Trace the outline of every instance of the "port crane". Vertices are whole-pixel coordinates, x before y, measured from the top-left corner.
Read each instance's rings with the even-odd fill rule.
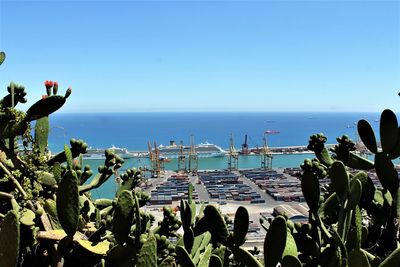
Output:
[[[198,171],[198,155],[195,148],[194,137],[192,134],[190,137],[190,145],[189,160],[189,164],[188,168],[190,172],[195,173]]]
[[[272,164],[273,156],[267,144],[267,135],[273,134],[277,134],[280,132],[278,131],[272,130],[268,130],[264,132],[263,139],[263,146],[261,150],[261,168],[264,169],[272,169]]]
[[[227,154],[228,158],[228,170],[238,170],[238,152],[235,150],[233,138],[233,134],[231,134],[230,139],[230,146],[229,150]]]
[[[181,171],[185,172],[187,171],[186,164],[186,156],[184,155],[184,151],[183,142],[181,139],[180,143],[180,147],[178,159],[178,169],[179,173]]]
[[[151,169],[150,168],[151,177],[159,177],[159,176],[165,169],[164,162],[165,161],[160,158],[160,154],[155,141],[154,142],[154,151],[152,148],[150,142],[148,142],[149,157],[150,161]]]

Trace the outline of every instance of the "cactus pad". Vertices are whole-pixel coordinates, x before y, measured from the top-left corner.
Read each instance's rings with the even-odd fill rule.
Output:
[[[249,216],[248,212],[246,208],[242,206],[240,206],[237,210],[235,215],[234,222],[234,239],[236,246],[240,246],[245,242],[245,238],[248,230],[249,224]]]
[[[397,191],[399,187],[399,179],[398,174],[392,162],[388,156],[386,154],[382,153],[377,153],[375,156],[375,167],[377,175],[383,187],[389,190],[392,195],[396,195]]]
[[[349,189],[349,178],[346,170],[344,165],[341,161],[337,161],[332,164],[332,165],[329,176],[330,176],[332,183],[332,185],[338,197],[342,200],[344,200],[347,196]]]
[[[243,266],[256,267],[263,267],[259,261],[250,253],[242,248],[233,247],[231,249],[234,255],[236,261],[240,262]]]
[[[57,209],[57,215],[61,225],[64,230],[68,236],[73,236],[77,230],[79,219],[79,205],[78,182],[78,178],[75,171],[67,171],[63,177],[60,183],[57,193],[56,205]]]
[[[226,224],[220,213],[215,206],[211,205],[207,205],[205,208],[204,212],[204,216],[206,220],[207,227],[212,236],[212,238],[219,242],[223,244],[226,243],[227,237],[228,239],[229,233]]]
[[[118,198],[117,204],[115,208],[113,219],[113,225],[112,229],[114,236],[116,240],[120,245],[124,244],[128,237],[131,227],[134,214],[134,200],[131,192],[124,189],[120,194]]]
[[[4,52],[0,52],[0,65],[3,63],[6,57],[6,54]]]
[[[361,139],[365,146],[373,153],[377,153],[377,145],[375,135],[373,130],[371,126],[368,121],[364,120],[360,120],[357,125],[358,132]]]
[[[92,254],[102,255],[106,255],[108,250],[109,250],[110,244],[110,242],[106,240],[102,241],[103,242],[94,243],[87,240],[78,240],[77,243],[82,247],[90,252],[94,253]]]
[[[35,143],[39,150],[42,155],[47,147],[49,132],[49,120],[48,115],[37,120],[35,126]]]
[[[139,254],[138,259],[137,266],[150,267],[156,267],[157,265],[157,242],[155,237],[151,230],[148,235],[148,237],[147,241],[142,247]]]
[[[36,216],[34,212],[32,210],[28,209],[23,212],[21,217],[20,218],[20,223],[24,225],[29,227],[35,225],[34,220]]]
[[[304,171],[303,176],[302,174],[301,185],[303,194],[306,201],[309,207],[311,212],[317,211],[319,206],[320,194],[320,189],[319,182],[317,176],[313,173],[308,171]]]
[[[19,252],[20,232],[20,227],[18,218],[18,214],[14,210],[10,210],[6,215],[1,226],[0,235],[0,266],[14,267],[17,266]]]
[[[26,117],[27,121],[31,121],[39,119],[43,117],[47,116],[56,111],[63,106],[67,99],[63,96],[58,95],[54,95],[43,99],[41,99],[34,104],[28,109],[26,113]]]
[[[287,232],[286,221],[283,216],[277,216],[272,222],[269,228],[265,238],[264,245],[264,261],[265,267],[275,267],[282,258],[283,253],[285,249],[287,236]]]
[[[188,253],[185,249],[184,247],[178,245],[175,250],[177,257],[178,263],[183,267],[196,267],[195,265],[191,259]]]
[[[223,263],[221,259],[216,255],[211,255],[209,263],[209,267],[223,267]]]
[[[380,120],[380,135],[382,150],[384,153],[388,154],[394,150],[396,146],[398,138],[398,123],[397,118],[394,112],[388,109],[387,109],[382,112]]]

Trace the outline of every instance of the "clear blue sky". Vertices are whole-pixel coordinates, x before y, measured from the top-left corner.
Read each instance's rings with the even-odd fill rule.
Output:
[[[135,111],[367,111],[378,112],[387,107],[400,111],[400,97],[396,96],[400,89],[400,1],[162,1],[30,1],[0,0],[0,50],[7,52],[7,60],[0,68],[0,86],[3,91],[11,80],[27,86],[29,102],[33,103],[45,92],[43,84],[44,80],[58,80],[63,92],[70,85],[73,89],[73,94],[62,112]]]

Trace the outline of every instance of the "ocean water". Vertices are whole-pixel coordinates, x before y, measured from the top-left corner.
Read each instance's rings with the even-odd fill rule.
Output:
[[[230,135],[233,134],[235,147],[239,149],[244,141],[244,135],[248,134],[248,142],[250,147],[262,146],[263,133],[267,130],[275,130],[281,132],[278,134],[268,135],[267,141],[269,146],[285,146],[306,145],[311,134],[323,132],[328,138],[327,143],[335,143],[335,138],[345,133],[354,139],[355,131],[354,124],[361,119],[369,120],[376,133],[379,126],[379,113],[304,113],[299,113],[131,113],[87,114],[54,114],[50,116],[51,130],[49,140],[49,146],[52,151],[62,150],[64,143],[68,144],[70,138],[84,139],[91,147],[104,148],[112,146],[125,147],[131,150],[147,150],[147,142],[168,145],[170,140],[175,140],[178,144],[181,139],[185,144],[189,144],[191,135],[193,135],[196,143],[207,141],[225,148],[229,147]]]
[[[323,132],[328,138],[327,143],[336,143],[336,137],[346,134],[354,139],[356,130],[355,123],[361,119],[368,119],[379,139],[379,120],[380,114],[376,113],[108,113],[103,114],[54,114],[50,116],[50,127],[49,146],[51,151],[56,152],[62,150],[64,144],[69,144],[70,138],[83,139],[90,146],[97,148],[106,148],[113,145],[131,150],[147,150],[147,142],[167,145],[172,140],[178,142],[183,139],[184,144],[189,144],[191,135],[193,135],[196,143],[207,141],[225,148],[229,147],[230,134],[233,135],[236,149],[240,149],[246,133],[248,137],[248,143],[250,147],[262,146],[263,133],[267,130],[274,130],[280,133],[268,135],[268,143],[269,147],[307,145],[310,134]],[[290,155],[274,155],[273,162],[273,168],[298,167],[307,158],[312,158],[313,154],[294,154]],[[199,158],[199,169],[227,169],[227,159],[223,157],[217,158]],[[113,197],[115,192],[115,184],[112,177],[100,188],[92,191],[93,197]],[[239,168],[255,168],[260,167],[260,156],[239,156]],[[145,158],[127,159],[122,169],[143,166],[149,166],[149,160]],[[105,163],[100,160],[86,160],[85,164],[90,164],[93,170],[97,170],[98,166]],[[170,163],[166,163],[166,169],[171,170],[177,169],[177,161],[173,159]]]

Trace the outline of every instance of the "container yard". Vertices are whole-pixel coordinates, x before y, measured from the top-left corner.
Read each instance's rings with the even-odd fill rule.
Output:
[[[300,181],[296,178],[292,176],[288,175],[288,171],[286,171],[286,175],[283,173],[279,173],[275,170],[270,170],[254,169],[252,170],[241,170],[240,173],[248,179],[255,183],[258,187],[264,191],[272,197],[277,201],[291,202],[292,201],[304,202],[305,200],[302,193]]]
[[[244,201],[248,201],[251,203],[265,203],[265,199],[261,198],[261,195],[253,190],[252,188],[242,182],[244,180],[240,180],[238,175],[232,172],[228,171],[212,171],[210,172],[198,172],[199,181],[204,185],[206,189],[209,194],[211,199],[217,200],[223,204],[225,200]]]
[[[173,201],[178,201],[182,199],[188,199],[188,186],[190,181],[187,174],[180,174],[172,173],[167,179],[164,183],[157,185],[155,189],[151,190],[151,205],[171,205]],[[193,199],[198,199],[198,194],[194,189],[193,195]]]

